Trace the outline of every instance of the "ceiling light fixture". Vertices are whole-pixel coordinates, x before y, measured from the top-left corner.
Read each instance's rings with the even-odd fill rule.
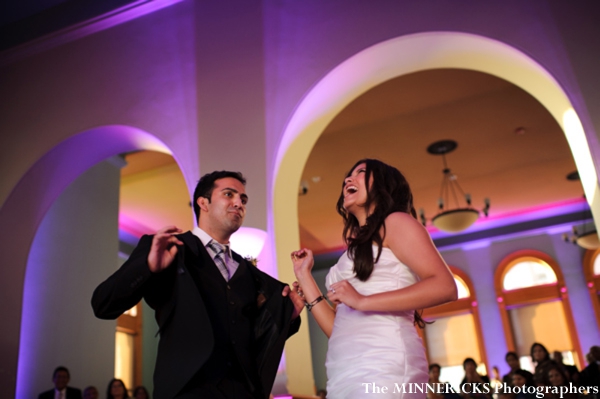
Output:
[[[439,212],[431,221],[434,226],[443,231],[451,233],[456,233],[464,230],[471,226],[479,217],[479,211],[471,206],[471,195],[468,193],[464,193],[457,180],[457,176],[453,174],[447,164],[445,156],[446,154],[455,150],[457,146],[457,142],[452,140],[442,140],[429,145],[427,151],[433,155],[442,155],[443,161],[443,178],[438,202]],[[487,218],[490,206],[490,201],[487,197],[484,201],[483,213]],[[424,210],[420,209],[420,217],[424,226],[426,221]],[[459,194],[463,197],[466,203],[466,207],[460,207]],[[450,203],[451,197],[456,205],[454,209],[450,208]]]

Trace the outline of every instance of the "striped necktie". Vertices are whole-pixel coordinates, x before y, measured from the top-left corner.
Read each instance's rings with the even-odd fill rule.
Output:
[[[227,264],[228,250],[228,245],[223,245],[219,243],[212,239],[207,246],[208,246],[213,250],[215,254],[213,259],[219,270],[227,282],[230,278],[229,266],[228,268]]]

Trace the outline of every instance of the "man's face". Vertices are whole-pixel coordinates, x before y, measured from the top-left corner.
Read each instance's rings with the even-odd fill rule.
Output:
[[[69,380],[69,376],[67,372],[63,370],[58,370],[54,375],[53,380],[55,387],[57,390],[61,390],[65,388],[68,384]]]
[[[217,231],[226,235],[230,235],[240,228],[244,220],[248,198],[246,194],[244,185],[238,180],[234,178],[227,177],[215,181],[215,185],[213,189],[210,202],[205,198],[198,198],[198,204],[201,209],[200,218],[203,224],[208,230]]]
[[[98,392],[96,388],[94,387],[89,387],[85,389],[83,393],[83,399],[98,399]]]
[[[555,362],[559,363],[559,364],[563,362],[563,358],[562,353],[558,351],[554,351],[552,357]]]
[[[545,359],[546,355],[545,351],[538,345],[536,345],[533,349],[532,353],[533,357],[532,355],[534,361],[537,362],[543,361]]]
[[[509,366],[512,369],[510,370],[515,370],[519,368],[520,368],[520,364],[519,359],[514,356],[511,355],[506,357],[506,361]]]

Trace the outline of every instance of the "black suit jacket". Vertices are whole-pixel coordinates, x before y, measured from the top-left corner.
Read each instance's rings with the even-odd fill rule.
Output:
[[[97,317],[104,319],[114,319],[143,299],[154,309],[159,329],[160,339],[154,377],[154,399],[171,399],[189,382],[207,360],[213,350],[214,340],[211,324],[204,302],[190,270],[199,262],[215,264],[197,237],[189,232],[177,236],[183,242],[172,265],[160,273],[150,272],[147,262],[153,236],[143,236],[127,262],[104,282],[97,287],[92,298],[92,306]],[[294,306],[289,297],[282,297],[281,293],[285,285],[246,263],[253,276],[257,288],[256,297],[259,310],[255,320],[256,366],[267,398],[272,387],[286,339],[298,330],[300,322],[299,318],[291,322]],[[240,264],[247,261],[234,253],[234,257]]]
[[[66,399],[82,399],[82,393],[80,389],[68,387],[66,389]],[[51,389],[42,393],[38,396],[38,399],[54,399],[55,397],[55,389]]]

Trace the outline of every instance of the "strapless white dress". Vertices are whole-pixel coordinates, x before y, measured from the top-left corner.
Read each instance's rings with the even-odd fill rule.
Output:
[[[328,399],[346,399],[365,398],[390,399],[425,398],[425,394],[415,393],[415,384],[425,384],[428,380],[428,366],[423,345],[414,325],[414,311],[396,312],[365,312],[354,310],[343,304],[337,306],[332,334],[329,341],[326,363]],[[373,272],[367,281],[363,282],[356,278],[353,271],[353,262],[345,252],[338,261],[330,270],[326,278],[326,285],[328,290],[333,283],[347,279],[360,294],[367,295],[395,290],[414,284],[419,279],[409,267],[398,260],[390,249],[383,248],[379,260],[374,266]],[[373,246],[373,253],[377,254],[377,246]]]

